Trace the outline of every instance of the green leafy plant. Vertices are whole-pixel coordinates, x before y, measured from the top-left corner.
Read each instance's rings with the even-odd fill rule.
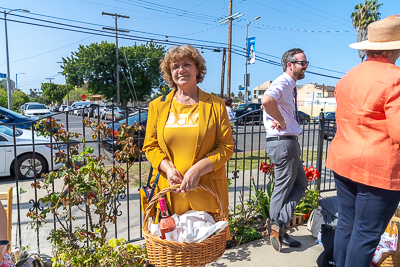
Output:
[[[51,136],[59,150],[55,159],[56,163],[60,162],[64,164],[61,168],[46,175],[43,181],[31,185],[37,189],[46,191],[45,196],[39,200],[45,207],[41,210],[28,212],[27,216],[33,219],[29,226],[36,229],[48,223],[55,223],[59,226],[52,229],[47,239],[51,242],[54,254],[53,266],[143,266],[146,253],[145,249],[128,244],[122,239],[107,242],[106,236],[108,232],[107,224],[115,224],[118,212],[117,199],[124,195],[126,183],[125,169],[121,167],[122,162],[126,162],[128,169],[138,152],[134,139],[134,131],[138,130],[139,126],[132,127],[122,123],[119,132],[114,132],[114,136],[123,148],[115,153],[116,163],[109,169],[104,168],[104,161],[110,159],[103,155],[97,156],[93,155],[93,147],[85,147],[85,139],[82,137],[83,151],[79,152],[80,143],[73,142],[72,138],[78,138],[80,134],[66,131],[62,125],[58,125],[54,120],[47,118],[36,125],[37,135]],[[92,139],[101,141],[102,139],[111,135],[111,130],[104,122],[98,123],[94,121],[83,120],[84,126],[92,128]],[[87,216],[87,224],[79,226],[75,223],[76,219],[72,214],[73,210],[79,210]],[[60,191],[53,191],[55,180],[60,180],[62,184]],[[59,128],[58,132],[53,135],[51,129]]]

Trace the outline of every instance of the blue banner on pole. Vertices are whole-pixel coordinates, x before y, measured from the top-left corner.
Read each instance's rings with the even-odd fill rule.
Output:
[[[3,73],[0,73],[0,78],[7,78],[7,75]]]
[[[254,64],[255,62],[255,37],[250,37],[249,39],[248,37],[247,50],[247,64]]]

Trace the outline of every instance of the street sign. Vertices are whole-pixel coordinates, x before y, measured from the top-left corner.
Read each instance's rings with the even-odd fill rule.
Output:
[[[83,93],[81,97],[84,102],[86,99],[86,95],[84,94]]]
[[[246,88],[242,87],[239,87],[239,90],[244,90]]]
[[[8,89],[8,87],[7,80],[4,80],[3,83],[2,82],[4,88],[7,89]],[[11,81],[11,89],[14,89],[15,87],[15,82],[11,80],[10,83]]]
[[[7,75],[3,73],[0,73],[0,78],[7,78]]]

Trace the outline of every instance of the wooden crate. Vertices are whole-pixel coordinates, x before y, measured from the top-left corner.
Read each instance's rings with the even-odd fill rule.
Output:
[[[299,226],[297,225],[302,225],[304,223],[303,220],[303,215],[293,215],[293,216],[290,223],[288,227],[288,229],[294,227]]]

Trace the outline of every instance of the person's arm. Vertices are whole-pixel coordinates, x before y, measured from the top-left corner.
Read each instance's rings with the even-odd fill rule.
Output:
[[[400,78],[395,82],[393,87],[388,89],[386,95],[386,100],[384,105],[384,109],[386,117],[386,126],[388,130],[389,135],[393,142],[400,145],[400,126],[399,122],[400,116]]]
[[[272,124],[272,128],[276,128],[279,130],[284,130],[286,127],[286,123],[280,111],[279,110],[277,103],[274,98],[273,98],[269,95],[267,94],[262,97],[261,101],[262,105],[265,110],[274,120]]]
[[[1,224],[0,231],[0,240],[8,240],[7,237],[7,218],[5,210],[1,202],[0,203],[0,226]],[[5,254],[7,250],[7,246],[5,245],[0,245],[0,262],[2,261]]]
[[[146,155],[147,158],[152,165],[153,168],[159,170],[159,167],[162,161],[168,157],[166,154],[159,146],[157,134],[157,126],[158,116],[157,107],[155,101],[149,103],[148,117],[146,129],[145,139],[143,145],[142,150]]]

